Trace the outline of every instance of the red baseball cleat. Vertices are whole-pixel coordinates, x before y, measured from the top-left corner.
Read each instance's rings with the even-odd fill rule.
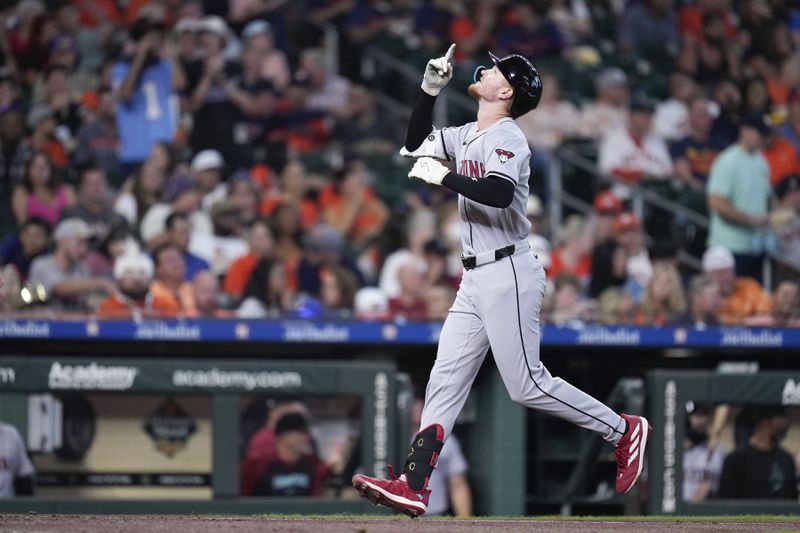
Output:
[[[376,505],[382,505],[403,513],[412,518],[420,516],[426,512],[430,491],[426,488],[419,492],[413,491],[404,480],[394,477],[390,467],[390,474],[393,479],[387,480],[379,479],[357,474],[352,479],[352,484],[360,494]]]
[[[651,428],[648,422],[644,417],[621,414],[628,424],[628,430],[619,442],[614,454],[617,464],[616,491],[621,494],[627,493],[639,479],[644,462],[644,453]]]

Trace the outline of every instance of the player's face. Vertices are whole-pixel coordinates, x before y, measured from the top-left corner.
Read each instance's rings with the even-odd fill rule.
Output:
[[[511,87],[497,66],[492,67],[494,68],[482,70],[478,82],[471,84],[468,89],[469,94],[478,100],[497,101],[507,92],[511,92]]]

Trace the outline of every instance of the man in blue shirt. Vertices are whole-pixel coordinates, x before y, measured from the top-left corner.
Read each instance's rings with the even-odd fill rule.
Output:
[[[126,55],[114,65],[112,72],[112,82],[117,100],[117,121],[121,143],[120,160],[129,169],[147,158],[153,145],[158,141],[171,142],[174,136],[175,120],[170,102],[173,88],[179,88],[182,83],[181,72],[175,61],[163,57],[161,51],[164,40],[164,24],[141,17],[134,25],[131,31],[134,51]]]
[[[211,269],[207,261],[188,251],[189,244],[191,237],[191,224],[187,216],[181,213],[173,212],[167,218],[165,224],[170,241],[179,247],[182,252],[186,265],[185,279],[190,282],[198,272]]]

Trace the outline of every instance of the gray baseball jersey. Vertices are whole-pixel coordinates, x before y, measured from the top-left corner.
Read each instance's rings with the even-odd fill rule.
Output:
[[[14,426],[0,422],[0,499],[13,497],[15,495],[14,488],[14,482],[15,478],[32,476],[34,473],[34,469],[27,455],[25,447],[19,433]]]
[[[526,216],[530,171],[529,161],[531,153],[524,135],[512,118],[504,118],[480,132],[475,121],[460,127],[445,128],[440,131],[446,157],[455,160],[455,172],[476,179],[491,175],[511,181],[515,186],[515,195],[508,209],[489,207],[459,195],[459,211],[462,223],[462,249],[465,255],[472,255],[493,250],[517,242],[527,236],[531,225]]]
[[[617,443],[627,427],[623,418],[605,405],[560,378],[553,377],[540,361],[540,312],[546,285],[544,268],[533,253],[526,239],[531,225],[524,214],[527,206],[530,150],[523,134],[511,118],[503,118],[481,132],[475,122],[456,128],[446,128],[429,135],[424,149],[442,159],[455,160],[456,172],[479,180],[491,174],[515,183],[515,193],[509,208],[493,208],[459,196],[464,256],[476,255],[476,267],[465,271],[455,300],[441,331],[436,360],[429,379],[420,428],[439,423],[449,435],[490,346],[497,366],[512,399],[520,404],[555,415],[601,434],[608,442]],[[513,254],[498,259],[494,251],[514,244]]]

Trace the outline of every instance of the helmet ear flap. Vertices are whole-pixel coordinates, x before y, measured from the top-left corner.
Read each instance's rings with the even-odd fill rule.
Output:
[[[485,70],[487,70],[487,67],[483,66],[478,66],[475,70],[473,76],[473,82],[477,83],[480,79],[481,73]]]

